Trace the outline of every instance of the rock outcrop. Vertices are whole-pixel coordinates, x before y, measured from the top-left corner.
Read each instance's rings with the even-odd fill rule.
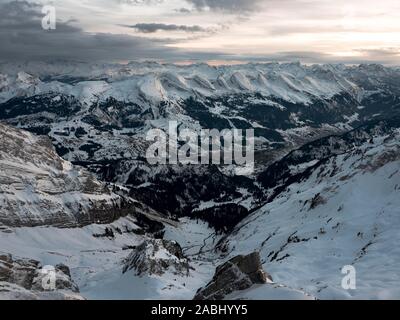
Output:
[[[49,139],[43,136],[36,136],[32,134],[0,123],[0,224],[10,227],[35,226],[50,225],[60,227],[72,227],[81,226],[93,223],[108,223],[131,212],[132,206],[130,202],[124,198],[111,192],[104,183],[99,182],[94,176],[82,168],[74,166],[57,155]]]
[[[0,254],[0,299],[83,299],[79,294],[79,288],[72,280],[69,268],[65,265],[61,264],[54,266],[42,266],[40,262],[36,260],[23,258],[15,258],[10,254]]]
[[[136,275],[140,276],[145,274],[154,275],[161,275],[168,271],[180,275],[189,275],[189,265],[188,260],[184,257],[182,249],[178,243],[172,241],[157,239],[147,239],[135,249],[132,252],[127,259],[123,269],[123,274],[130,270],[134,270]]]
[[[272,280],[271,276],[264,271],[261,262],[259,252],[255,252],[245,256],[241,255],[235,257],[218,267],[213,278],[205,287],[198,290],[193,300],[221,300],[226,296],[236,291],[248,289],[249,288],[256,284],[264,284]]]

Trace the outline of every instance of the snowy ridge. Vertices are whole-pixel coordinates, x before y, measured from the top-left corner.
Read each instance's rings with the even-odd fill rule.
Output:
[[[268,96],[272,96],[296,103],[310,103],[313,99],[322,98],[329,98],[344,92],[354,95],[360,95],[367,81],[377,83],[388,78],[399,77],[399,72],[394,69],[372,66],[347,67],[342,65],[320,65],[306,66],[295,63],[289,64],[255,64],[215,67],[204,64],[185,66],[151,63],[119,65],[88,65],[74,64],[70,63],[64,66],[63,76],[57,76],[57,72],[64,64],[54,66],[49,64],[42,68],[30,64],[20,65],[4,64],[0,66],[0,101],[5,101],[17,95],[30,95],[40,93],[58,92],[66,94],[70,93],[77,98],[88,99],[95,97],[105,99],[110,96],[119,97],[123,100],[136,102],[142,99],[155,103],[168,99],[173,100],[190,96],[222,96],[237,92],[255,92]],[[16,75],[14,70],[21,70]],[[107,84],[97,80],[105,80]]]
[[[105,185],[96,179],[84,169],[72,166],[69,162],[62,160],[55,152],[48,138],[35,136],[29,133],[0,124],[0,222],[6,226],[25,226],[54,225],[62,227],[83,225],[95,222],[109,222],[119,215],[123,214],[126,204],[122,198],[110,192]]]

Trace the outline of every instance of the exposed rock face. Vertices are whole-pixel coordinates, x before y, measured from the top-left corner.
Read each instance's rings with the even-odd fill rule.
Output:
[[[61,159],[56,153],[48,137],[36,136],[27,132],[4,125],[0,123],[0,224],[11,227],[50,225],[61,227],[70,227],[86,225],[94,222],[101,223],[113,222],[118,217],[126,215],[130,212],[131,206],[130,202],[119,196],[109,191],[105,184],[101,183],[85,170],[74,166],[70,163]]]
[[[57,265],[53,268],[55,280],[54,284],[54,288],[47,286],[46,277],[49,273],[44,270],[50,270],[43,267],[40,262],[32,259],[23,259],[15,258],[9,254],[2,254],[0,257],[0,299],[16,298],[23,299],[80,299],[78,286],[72,280],[69,268],[62,264]]]
[[[218,300],[222,299],[227,295],[239,290],[244,290],[249,288],[255,284],[263,284],[267,282],[267,280],[272,281],[271,276],[264,271],[261,262],[259,252],[255,252],[245,256],[240,255],[235,257],[218,267],[212,280],[203,288],[199,289],[194,298],[194,300]]]
[[[31,289],[33,281],[37,273],[37,271],[40,267],[40,263],[34,260],[24,259],[14,260],[11,255],[0,255],[0,281],[8,282],[13,283],[27,289]]]
[[[188,261],[183,254],[182,249],[178,243],[172,241],[157,239],[150,239],[145,241],[135,249],[133,251],[128,257],[123,270],[124,273],[130,270],[135,270],[135,274],[141,276],[139,275],[150,274],[161,275],[168,271],[172,272],[175,274],[188,275],[189,271],[189,265]]]

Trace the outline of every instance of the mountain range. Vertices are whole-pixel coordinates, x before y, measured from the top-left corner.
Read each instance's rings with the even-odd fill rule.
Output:
[[[304,65],[297,63],[279,63],[220,66],[197,64],[185,66],[148,62],[121,64],[94,64],[57,61],[53,63],[2,63],[0,69],[0,298],[43,299],[119,298],[124,299],[186,299],[190,298],[267,299],[398,298],[400,256],[396,245],[399,209],[400,171],[400,69],[378,65]],[[255,129],[255,170],[251,175],[237,176],[231,165],[150,165],[144,156],[149,145],[145,135],[151,128],[167,129],[170,121],[177,121],[180,129]],[[64,281],[52,292],[44,294],[37,285],[38,271],[43,265],[54,265]],[[351,265],[357,272],[357,290],[346,290],[341,286],[342,268]]]

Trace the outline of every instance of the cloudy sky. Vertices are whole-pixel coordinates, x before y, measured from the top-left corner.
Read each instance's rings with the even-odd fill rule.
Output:
[[[299,60],[306,63],[337,62],[351,63],[376,62],[391,65],[400,65],[400,0],[335,0],[157,0],[34,0],[20,1],[0,0],[0,60],[58,59],[124,61],[146,59],[186,63],[192,61],[205,61],[216,64],[237,62],[278,60],[283,61]],[[44,16],[42,9],[45,4],[55,6],[57,19],[56,30],[43,30],[41,21]]]

